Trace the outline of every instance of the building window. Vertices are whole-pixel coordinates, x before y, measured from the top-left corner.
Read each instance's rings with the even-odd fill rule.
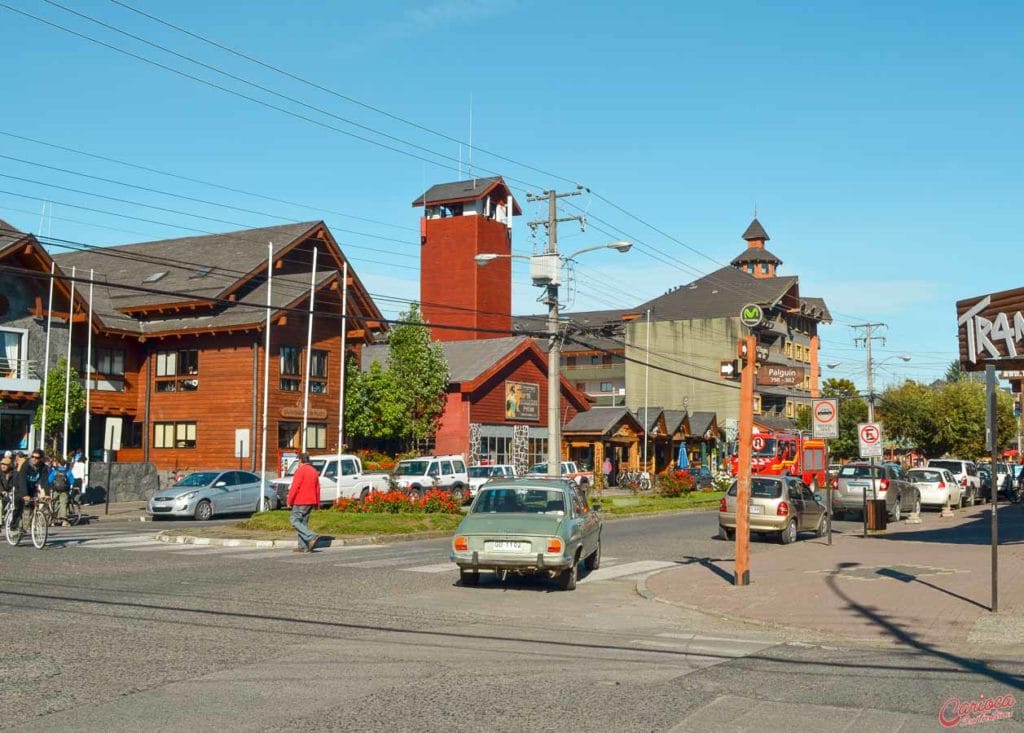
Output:
[[[121,445],[124,448],[142,448],[143,424],[126,417],[123,421]]]
[[[191,449],[196,447],[196,422],[156,422],[154,426],[154,448],[168,448]]]
[[[590,360],[590,365],[599,365],[600,363],[600,358],[602,358],[598,355],[591,355]]]
[[[761,263],[760,266],[760,270],[761,274],[765,275],[769,274],[769,264],[767,263]]]
[[[577,359],[576,355],[566,356],[566,366],[571,368],[576,366]]]
[[[310,381],[309,392],[316,394],[327,394],[328,358],[329,351],[314,349],[312,352],[312,360],[310,366]]]
[[[301,423],[295,422],[280,422],[278,425],[278,447],[281,449],[298,449],[301,447],[298,439],[301,429]]]
[[[787,401],[785,407],[785,413],[786,417],[791,418],[795,417],[795,404],[791,401]]]
[[[576,389],[581,392],[586,392],[587,390],[587,386],[585,382],[577,382],[575,385]]]
[[[753,410],[755,414],[760,414],[762,411],[761,396],[755,394],[754,399],[754,403]]]
[[[793,358],[794,354],[793,343],[788,340],[785,344],[785,356],[788,358]]]
[[[175,351],[156,351],[156,392],[194,391],[198,389],[199,383],[198,375],[199,371],[199,365],[198,350],[179,350]],[[106,366],[112,367],[116,365],[113,359],[107,362]],[[121,368],[123,374],[123,353],[122,351]],[[102,359],[98,358],[98,366],[102,365]]]
[[[613,384],[610,382],[601,382],[600,387],[600,391],[604,393],[609,393],[613,391]]]
[[[326,449],[326,423],[308,423],[306,434],[306,449]]]
[[[22,361],[23,346],[22,345],[25,332],[0,330],[0,376],[7,378],[28,377],[28,363]]]
[[[280,349],[280,389],[283,391],[299,391],[300,387],[300,352],[298,346],[282,346]]]

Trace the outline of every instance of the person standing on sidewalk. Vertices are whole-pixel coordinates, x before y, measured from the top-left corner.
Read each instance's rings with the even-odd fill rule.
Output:
[[[611,476],[613,469],[612,461],[608,455],[606,455],[603,462],[602,470],[604,481],[604,488],[609,488],[611,485]]]
[[[298,458],[300,464],[294,474],[287,499],[287,506],[291,509],[290,524],[296,530],[298,537],[298,545],[294,552],[313,552],[320,537],[309,529],[308,520],[311,512],[320,505],[320,491],[319,472],[311,465],[309,454],[304,452]]]

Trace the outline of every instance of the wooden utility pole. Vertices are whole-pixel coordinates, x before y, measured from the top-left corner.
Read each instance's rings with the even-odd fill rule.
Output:
[[[749,563],[749,513],[752,467],[752,448],[754,385],[756,374],[756,358],[757,336],[746,336],[737,341],[737,354],[741,363],[741,380],[738,440],[737,490],[736,499],[735,564],[734,585],[739,586],[746,586],[750,584]]]

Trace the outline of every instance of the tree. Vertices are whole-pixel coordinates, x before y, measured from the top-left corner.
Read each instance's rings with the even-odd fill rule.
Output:
[[[812,429],[812,421],[811,417],[810,406],[806,405],[802,405],[797,408],[795,419],[796,429],[808,431]]]
[[[82,385],[80,376],[76,370],[70,369],[70,389],[67,389],[67,360],[62,356],[47,375],[46,432],[49,444],[43,448],[52,454],[57,454],[61,447],[59,441],[63,436],[64,426],[65,394],[68,390],[68,429],[70,433],[81,428],[85,409],[85,389]],[[43,407],[40,403],[33,418],[33,424],[37,432],[41,430]],[[65,453],[70,447],[63,446]]]
[[[361,373],[357,362],[353,358],[346,373],[345,427],[348,435],[384,440],[392,440],[398,437],[401,431],[402,406],[398,399],[397,391],[393,386],[391,373],[375,361],[366,373]]]
[[[447,389],[450,381],[449,369],[440,344],[431,342],[428,328],[423,321],[417,304],[413,303],[408,311],[401,314],[399,318],[403,322],[392,329],[389,338],[389,368],[391,385],[396,391],[398,401],[402,407],[403,422],[398,436],[415,445],[434,436],[445,405]]]
[[[851,380],[831,378],[825,381],[822,386],[822,397],[839,399],[838,438],[829,441],[829,453],[834,457],[842,459],[851,459],[859,456],[859,443],[857,433],[857,423],[866,422],[868,413],[867,404],[860,396],[855,385]]]
[[[884,424],[887,437],[904,440],[928,457],[941,456],[946,450],[946,446],[943,442],[937,427],[936,391],[912,380],[908,380],[901,385],[889,388],[881,395],[878,407],[878,414]]]
[[[961,363],[957,360],[953,360],[947,367],[944,377],[944,381],[951,383],[961,381],[967,378],[966,372],[962,368]]]

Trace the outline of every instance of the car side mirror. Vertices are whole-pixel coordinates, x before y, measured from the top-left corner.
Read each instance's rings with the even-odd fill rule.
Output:
[[[821,503],[823,499],[822,500],[822,495],[819,493],[815,493],[814,496],[815,501]]]
[[[221,488],[226,486],[227,485],[225,481],[219,481],[215,483],[214,487],[217,488]]]

